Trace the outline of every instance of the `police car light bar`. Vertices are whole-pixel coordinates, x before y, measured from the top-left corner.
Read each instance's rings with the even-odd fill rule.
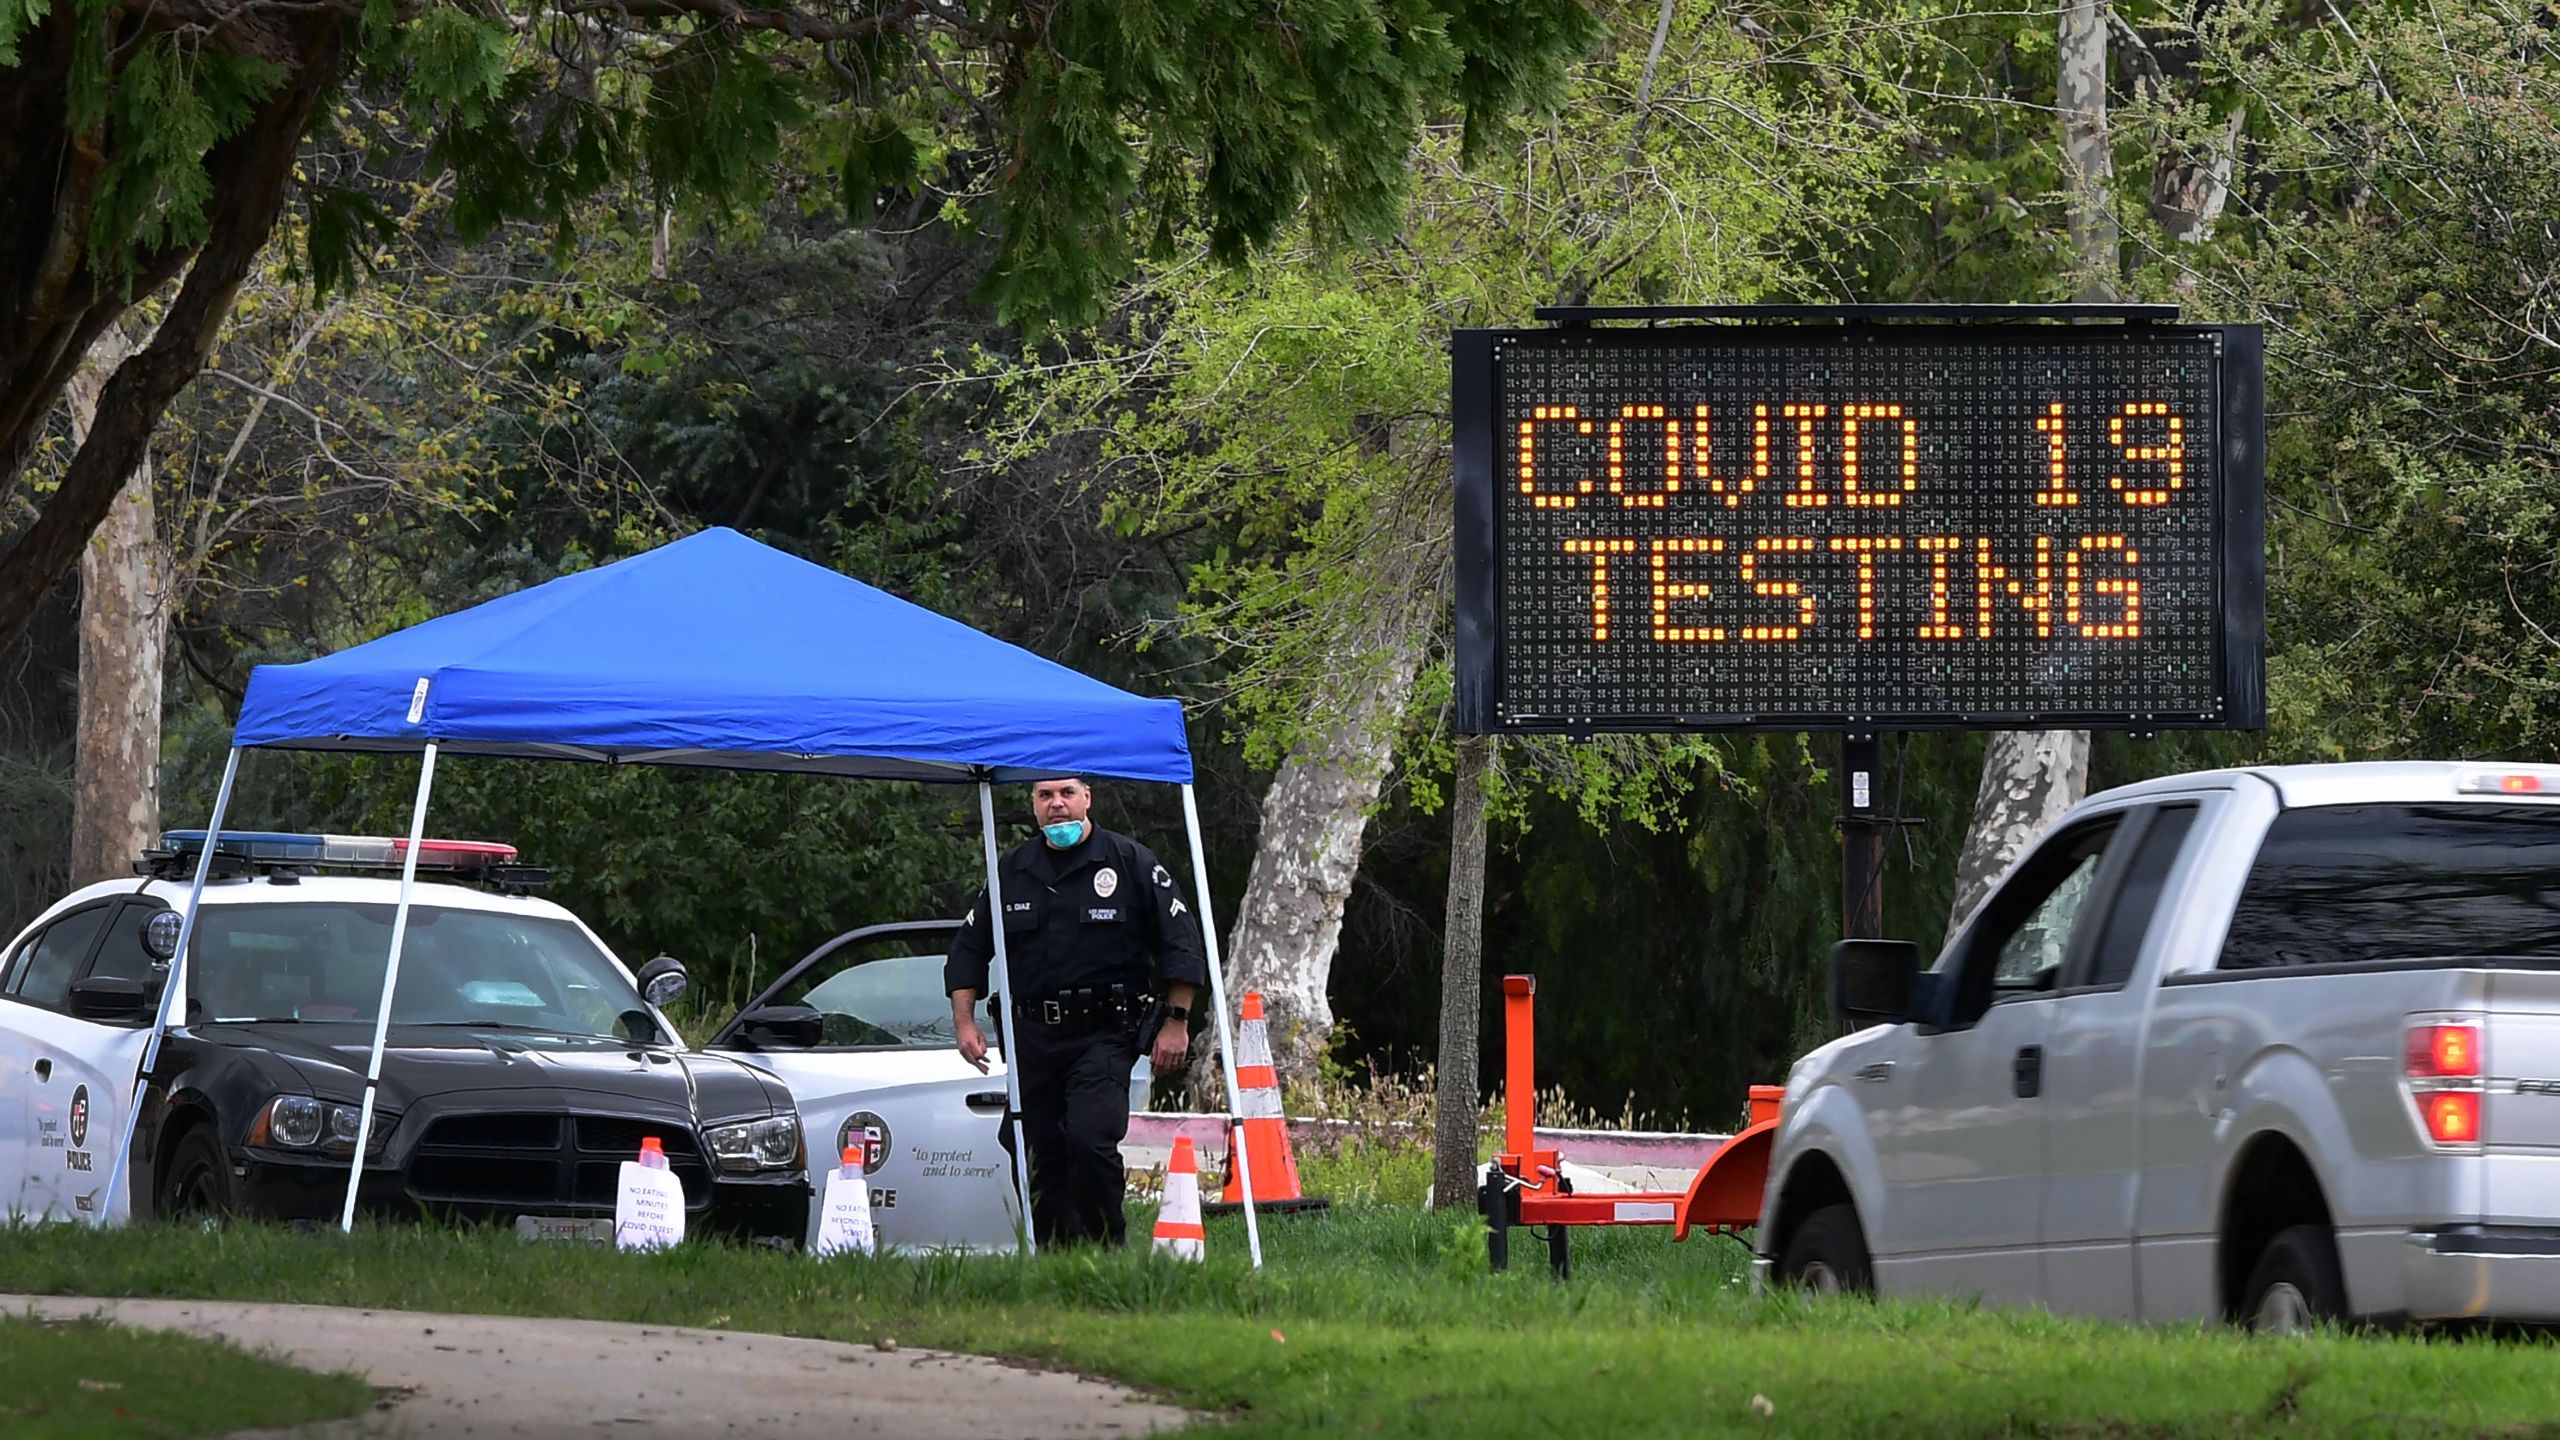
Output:
[[[409,842],[401,838],[274,832],[224,832],[215,847],[218,855],[257,863],[329,866],[370,869],[396,869],[402,866]],[[419,842],[417,861],[419,869],[453,871],[481,869],[514,861],[518,852],[512,845],[479,841],[432,839]],[[161,846],[176,855],[192,857],[202,851],[206,838],[203,830],[164,831]]]
[[[2458,779],[2456,789],[2459,794],[2488,794],[2560,796],[2560,768],[2550,767],[2516,766],[2465,772]]]

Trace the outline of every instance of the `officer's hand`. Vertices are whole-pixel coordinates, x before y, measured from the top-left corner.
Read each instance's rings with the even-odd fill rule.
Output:
[[[986,1038],[974,1021],[963,1020],[957,1028],[957,1046],[960,1056],[983,1074],[988,1072],[989,1068],[985,1058],[988,1048]]]
[[[1155,1071],[1160,1074],[1171,1074],[1181,1070],[1187,1057],[1188,1041],[1187,1025],[1180,1021],[1168,1020],[1161,1028],[1152,1050],[1152,1060]]]

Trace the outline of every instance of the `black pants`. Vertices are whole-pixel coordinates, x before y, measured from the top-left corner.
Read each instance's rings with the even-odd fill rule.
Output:
[[[1019,1087],[1029,1156],[1033,1235],[1040,1248],[1097,1241],[1116,1248],[1125,1242],[1125,1168],[1119,1148],[1129,1124],[1130,1073],[1137,1057],[1136,1021],[1110,1017],[1056,1027],[1025,1018],[1021,1024]],[[1009,1153],[1013,1137],[1007,1132],[1002,1142]]]

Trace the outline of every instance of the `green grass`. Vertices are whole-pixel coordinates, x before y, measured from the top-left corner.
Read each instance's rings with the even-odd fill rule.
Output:
[[[68,1440],[72,1437],[218,1435],[245,1428],[292,1425],[355,1415],[373,1402],[373,1389],[355,1376],[316,1374],[250,1355],[232,1346],[188,1335],[147,1331],[90,1320],[56,1321],[22,1315],[0,1315],[0,1432],[16,1440]]]
[[[1954,1307],[1752,1298],[1731,1240],[1671,1244],[1659,1229],[1580,1235],[1573,1282],[1553,1283],[1533,1242],[1510,1275],[1487,1275],[1474,1221],[1386,1207],[1348,1207],[1329,1219],[1275,1219],[1264,1227],[1270,1268],[1258,1277],[1245,1268],[1240,1220],[1212,1221],[1208,1266],[1179,1266],[1138,1253],[988,1259],[834,1260],[699,1247],[654,1256],[529,1246],[503,1235],[374,1226],[351,1238],[244,1227],[225,1232],[44,1230],[0,1248],[0,1290],[263,1299],[704,1325],[1016,1355],[1111,1375],[1224,1417],[1233,1436],[1536,1436],[2365,1436],[2560,1437],[2560,1351],[2547,1344],[2340,1337],[2265,1342],[2218,1331],[2140,1330]]]

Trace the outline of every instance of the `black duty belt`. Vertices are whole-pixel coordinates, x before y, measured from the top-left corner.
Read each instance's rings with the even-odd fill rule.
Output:
[[[1137,1013],[1153,999],[1148,993],[1119,986],[1107,986],[1063,991],[1056,995],[1023,1001],[1024,1018],[1052,1026],[1086,1023],[1104,1018],[1126,1018]]]

